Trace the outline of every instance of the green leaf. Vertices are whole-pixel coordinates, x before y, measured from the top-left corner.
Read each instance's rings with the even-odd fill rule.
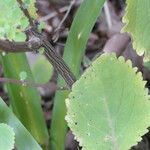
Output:
[[[147,57],[148,56],[150,55],[150,21],[149,23],[150,17],[150,1],[148,0],[127,0],[126,3],[127,3],[126,12],[125,16],[123,18],[123,22],[126,24],[123,30],[124,32],[128,32],[132,37],[133,41],[133,46],[136,50],[139,55],[141,55],[145,52]]]
[[[41,98],[36,88],[32,87],[27,87],[24,83],[23,85],[15,84],[9,84],[8,82],[7,87],[9,97],[12,108],[12,109],[15,114],[23,124],[31,133],[38,142],[42,145],[47,145],[48,139],[48,134],[46,125],[41,106]],[[2,56],[2,63],[4,71],[4,76],[8,78],[16,79],[20,80],[20,73],[23,80],[26,77],[27,82],[34,82],[30,68],[25,54],[7,54],[4,56]]]
[[[42,55],[41,54],[35,63],[32,69],[32,71],[34,78],[37,83],[47,83],[52,75],[53,71],[53,67],[52,66],[46,58]]]
[[[0,123],[0,149],[3,150],[12,150],[14,148],[15,138],[15,134],[13,130],[13,128],[12,128],[6,124],[2,123]]]
[[[0,38],[6,38],[12,40],[20,41],[25,40],[25,35],[22,31],[29,25],[28,20],[24,15],[20,8],[19,9],[19,5],[16,0],[0,0]],[[24,7],[26,7],[28,8],[30,13],[31,13],[31,16],[35,18],[36,12],[36,8],[34,7],[35,1],[36,0],[24,0]]]
[[[13,130],[15,134],[15,146],[17,149],[18,150],[42,150],[41,148],[36,141],[31,135],[28,131],[21,123],[8,107],[6,105],[0,97],[0,123],[4,123],[8,124],[12,129],[13,127]],[[0,149],[3,150],[8,150],[6,149],[1,149],[1,143],[0,145]],[[0,132],[0,137],[1,135],[1,130]],[[6,140],[6,136],[4,139]],[[0,140],[1,142],[1,137]]]
[[[78,10],[73,21],[67,40],[65,47],[63,58],[77,78],[80,76],[80,68],[82,59],[84,55],[87,42],[88,39],[92,29],[96,21],[98,16],[99,16],[103,6],[105,0],[84,0]],[[66,114],[65,100],[68,95],[69,92],[63,91],[58,91],[56,94],[54,102],[54,106],[52,116],[51,128],[50,133],[50,145],[51,149],[56,150],[63,150],[66,136],[66,132],[68,128],[66,122],[64,118]],[[59,86],[65,86],[64,82],[63,82],[62,78],[59,78],[58,82]]]
[[[149,130],[145,129],[150,125],[150,103],[147,89],[145,89],[145,83],[142,79],[141,73],[136,73],[137,69],[133,69],[130,61],[126,62],[122,56],[118,60],[115,55],[104,54],[95,61],[92,65],[81,77],[73,86],[72,91],[69,95],[69,99],[66,99],[67,110],[67,114],[66,119],[69,126],[75,135],[80,144],[83,148],[83,150],[96,150],[100,149],[105,150],[127,150],[141,140],[141,136],[145,134]]]

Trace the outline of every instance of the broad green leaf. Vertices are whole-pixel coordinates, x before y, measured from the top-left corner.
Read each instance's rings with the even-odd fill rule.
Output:
[[[80,76],[80,70],[81,62],[85,52],[86,46],[89,36],[96,21],[98,16],[99,16],[103,6],[105,0],[83,0],[83,1],[76,14],[72,24],[71,27],[67,40],[65,47],[63,58],[77,78]],[[68,128],[66,122],[64,118],[66,114],[65,100],[68,95],[69,92],[63,91],[58,91],[55,96],[53,112],[50,134],[50,143],[51,149],[56,150],[63,150],[65,141],[67,128]],[[58,84],[60,86],[65,86],[64,82],[59,77]]]
[[[18,150],[42,150],[41,148],[36,141],[31,135],[28,131],[15,116],[10,109],[10,107],[9,109],[0,97],[0,123],[5,123],[10,126],[10,127],[14,129],[13,130],[15,134],[15,146],[17,149]],[[2,149],[1,147],[1,143],[0,145],[0,149],[3,150],[8,150],[6,149]],[[2,136],[1,133],[2,133],[0,130],[0,137]],[[5,139],[6,141],[6,136]],[[1,142],[1,137],[0,140]]]
[[[121,56],[118,60],[115,55],[104,54],[95,61],[92,65],[81,77],[73,86],[72,91],[69,95],[69,99],[66,99],[67,110],[67,114],[66,119],[69,126],[75,135],[77,140],[79,141],[84,150],[127,150],[141,140],[141,136],[145,134],[150,123],[150,103],[147,89],[145,89],[145,83],[142,79],[141,73],[136,73],[137,69],[133,68],[130,61],[126,62]]]
[[[31,133],[36,140],[41,144],[46,145],[48,141],[48,135],[47,128],[46,126],[44,117],[41,106],[41,99],[40,95],[35,87],[27,87],[24,83],[23,85],[15,84],[9,84],[8,82],[7,87],[9,97],[12,108],[12,109],[15,114],[23,124]],[[8,78],[16,79],[20,80],[24,79],[28,81],[29,82],[34,82],[30,68],[25,54],[7,54],[4,56],[2,56],[2,63],[4,71],[4,76]]]
[[[123,17],[123,21],[125,24],[125,26],[123,30],[124,32],[128,32],[132,37],[133,41],[133,46],[135,50],[136,50],[139,55],[141,55],[145,52],[147,57],[148,56],[150,55],[150,19],[150,1],[148,0],[127,0],[126,2],[127,4],[125,16]]]
[[[42,55],[40,55],[39,58],[38,58],[33,66],[32,71],[34,78],[37,83],[47,83],[52,75],[53,71],[53,67],[52,66],[46,58]]]
[[[0,38],[8,38],[6,39],[21,41],[25,39],[25,35],[22,31],[29,25],[27,18],[25,17],[23,13],[19,7],[19,3],[18,5],[17,0],[0,0]],[[35,2],[35,0],[24,0],[24,7],[28,8],[30,13],[31,13],[31,16],[35,18],[36,12],[36,10],[34,6]]]
[[[0,123],[0,149],[3,150],[12,150],[14,148],[15,138],[15,134],[13,130],[13,128],[12,128],[6,124],[2,123]]]

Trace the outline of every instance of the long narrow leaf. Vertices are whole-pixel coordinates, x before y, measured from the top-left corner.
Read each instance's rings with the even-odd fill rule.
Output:
[[[64,57],[63,57],[65,61],[70,67],[74,74],[78,77],[82,58],[84,54],[87,41],[90,33],[102,8],[105,1],[106,0],[84,0],[76,14],[75,18],[71,27],[71,29],[65,46]],[[53,111],[51,128],[50,133],[50,146],[52,150],[63,150],[64,148],[64,144],[67,128],[66,122],[64,119],[66,112],[65,102],[65,98],[68,96],[68,92],[57,92],[55,98]],[[60,86],[64,85],[64,83],[59,77],[59,82],[58,82]]]
[[[27,87],[23,85],[9,84],[7,84],[8,93],[11,101],[12,108],[14,112],[16,115],[24,125],[31,133],[40,144],[47,144],[48,138],[48,134],[41,107],[40,102],[40,97],[36,89],[32,87]],[[20,76],[19,76],[21,72],[26,72],[27,76],[26,80],[33,82],[33,80],[29,65],[28,64],[25,54],[6,54],[6,55],[2,57],[4,72],[5,76],[9,78],[20,79]]]

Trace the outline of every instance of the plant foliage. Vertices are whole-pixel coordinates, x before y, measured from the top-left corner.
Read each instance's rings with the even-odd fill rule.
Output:
[[[15,138],[15,134],[12,128],[6,124],[2,123],[0,123],[0,149],[3,150],[12,150],[14,148]]]
[[[39,57],[36,61],[32,68],[32,73],[34,78],[37,83],[47,83],[52,75],[53,71],[53,67],[52,66],[49,62],[43,55],[39,55]]]
[[[29,25],[28,20],[19,7],[19,5],[16,0],[0,0],[0,12],[1,10],[0,17],[0,38],[6,38],[10,40],[14,40],[21,41],[25,39],[25,35],[22,31]],[[36,8],[34,7],[35,3],[35,0],[24,0],[24,5],[23,7],[28,9],[32,17],[36,18]]]
[[[127,32],[132,35],[133,41],[133,45],[134,49],[136,49],[138,54],[141,55],[145,52],[148,57],[150,54],[150,21],[149,23],[150,17],[150,1],[148,0],[127,0],[126,3],[127,3],[126,12],[125,16],[123,18],[123,22],[126,24],[123,30],[123,31]]]
[[[43,114],[41,106],[41,98],[37,90],[33,87],[29,87],[25,85],[11,84],[7,84],[7,88],[11,106],[13,111],[23,124],[31,133],[37,141],[41,144],[47,144],[48,138],[48,134]],[[4,56],[2,56],[2,63],[5,77],[10,78],[21,80],[24,79],[30,82],[33,82],[34,80],[25,54],[7,54]]]
[[[147,89],[145,89],[145,83],[142,79],[141,73],[136,73],[137,69],[135,68],[133,69],[130,61],[126,62],[121,56],[118,60],[115,55],[104,54],[95,61],[92,65],[81,77],[73,86],[72,91],[69,95],[69,99],[66,99],[67,111],[68,109],[66,119],[69,126],[75,135],[80,144],[83,148],[83,150],[96,150],[101,149],[106,150],[110,149],[115,150],[127,150],[141,140],[141,136],[145,134],[149,125],[150,119],[150,103]]]
[[[78,77],[80,76],[80,69],[82,58],[84,55],[87,41],[89,37],[91,31],[96,21],[98,16],[99,16],[105,0],[84,0],[80,6],[76,14],[70,29],[66,44],[65,43],[65,48],[63,58],[68,65],[71,69],[74,74]],[[65,102],[64,102],[68,95],[68,92],[64,91],[58,91],[55,96],[53,112],[51,125],[50,136],[51,142],[50,140],[51,149],[56,150],[65,148],[64,147],[64,143],[66,135],[67,126],[66,122],[64,118],[66,114],[66,109]],[[58,84],[59,86],[63,86],[65,85],[63,81],[59,77]],[[88,11],[91,10],[93,11]]]
[[[41,148],[36,141],[31,135],[29,132],[22,124],[12,112],[6,105],[0,97],[0,123],[4,123],[8,125],[12,128],[13,128],[13,130],[15,134],[15,146],[17,149],[18,150],[42,150]],[[0,130],[0,135],[3,136],[1,131]],[[5,142],[7,140],[6,137],[4,138]],[[1,147],[0,148],[1,150],[5,150],[7,149],[1,149]],[[12,132],[11,130],[10,133],[8,134],[12,134],[11,132]],[[1,143],[0,145],[1,146]]]

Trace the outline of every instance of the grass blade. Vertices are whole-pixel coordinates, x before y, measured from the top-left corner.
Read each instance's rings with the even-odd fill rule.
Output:
[[[64,55],[63,57],[65,61],[69,66],[73,72],[76,76],[77,77],[79,77],[79,72],[82,59],[82,58],[84,54],[87,41],[90,33],[102,8],[105,1],[106,0],[84,0],[77,12],[72,25],[71,28],[65,47]],[[50,146],[52,150],[63,150],[64,148],[64,143],[67,129],[67,125],[65,120],[64,118],[66,114],[65,100],[68,95],[69,92],[65,91],[64,92],[60,91],[56,93],[56,94],[54,102],[54,106],[53,111],[51,128],[50,133]],[[60,77],[58,82],[60,86],[64,85],[64,83]]]
[[[40,96],[35,88],[31,87],[27,87],[22,85],[12,84],[7,84],[8,93],[10,98],[13,111],[19,119],[23,124],[31,133],[40,144],[47,144],[48,140],[48,134],[40,103]],[[23,71],[27,73],[27,80],[33,82],[33,80],[29,65],[28,64],[25,54],[6,54],[6,55],[2,57],[3,66],[4,70],[4,75],[9,78],[18,79],[19,81],[19,74]]]

